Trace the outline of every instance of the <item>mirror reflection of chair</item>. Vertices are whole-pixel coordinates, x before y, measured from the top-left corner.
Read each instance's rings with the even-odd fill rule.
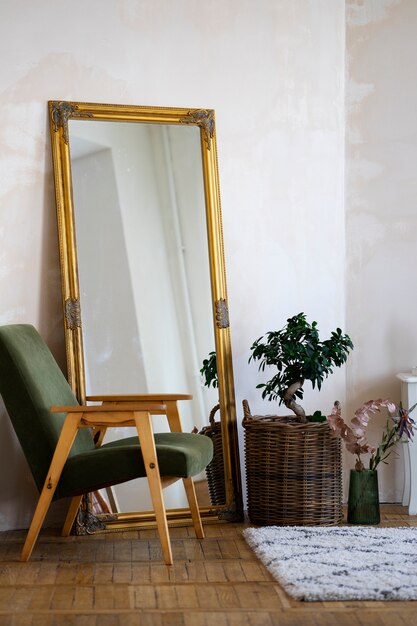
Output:
[[[163,487],[182,479],[188,500],[196,536],[204,538],[192,477],[203,471],[212,458],[213,453],[211,439],[202,435],[182,432],[176,401],[190,397],[175,395],[154,395],[91,397],[93,402],[102,401],[101,405],[80,406],[69,385],[44,341],[32,325],[18,324],[0,327],[0,392],[40,493],[40,497],[28,533],[21,557],[22,562],[29,559],[51,502],[62,497],[72,497],[62,534],[68,537],[84,494],[140,477],[147,477],[165,563],[172,564],[172,553],[165,507],[162,495]],[[136,426],[138,436],[102,444],[105,430],[113,426],[121,427]],[[171,433],[153,433],[151,415],[166,415]]]

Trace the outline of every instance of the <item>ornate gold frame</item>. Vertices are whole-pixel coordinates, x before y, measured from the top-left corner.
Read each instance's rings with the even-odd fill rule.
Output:
[[[98,120],[161,124],[190,124],[198,126],[200,131],[209,251],[214,330],[217,362],[225,473],[226,503],[221,509],[201,509],[204,516],[216,515],[221,518],[236,521],[242,518],[243,508],[234,387],[227,296],[218,171],[217,148],[214,111],[207,109],[170,108],[54,101],[49,101],[49,115],[54,173],[60,259],[68,380],[80,402],[85,403],[85,381],[81,314],[80,309],[78,273],[68,125],[68,120],[72,118],[87,118]],[[173,519],[181,519],[185,514],[179,509],[173,515]]]

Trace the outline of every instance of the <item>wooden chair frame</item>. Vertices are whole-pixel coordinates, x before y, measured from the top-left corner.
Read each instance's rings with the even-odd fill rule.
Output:
[[[160,476],[152,425],[151,415],[166,415],[171,432],[182,432],[181,422],[176,400],[190,399],[188,395],[163,394],[159,395],[147,394],[148,395],[92,396],[86,399],[94,402],[101,401],[101,405],[54,406],[50,408],[52,412],[67,414],[26,539],[21,556],[21,561],[28,561],[32,552],[59,481],[60,477],[79,428],[92,428],[99,431],[97,445],[101,445],[107,428],[112,427],[136,427],[146,472],[165,564],[172,565],[173,561],[166,512],[162,492],[163,488],[179,480],[183,482],[197,539],[204,539],[204,534],[192,477],[182,478],[171,476]],[[72,498],[61,535],[68,536],[78,511],[82,499],[82,495]]]

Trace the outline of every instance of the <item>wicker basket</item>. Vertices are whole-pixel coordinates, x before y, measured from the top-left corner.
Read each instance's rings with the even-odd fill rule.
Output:
[[[210,437],[213,443],[214,452],[212,461],[206,468],[206,473],[211,504],[214,506],[224,505],[226,501],[225,486],[224,468],[221,423],[215,421],[214,417],[220,406],[218,403],[211,411],[209,417],[209,425],[203,428],[200,433]]]
[[[249,520],[257,525],[336,525],[342,520],[342,467],[340,438],[332,438],[330,428],[326,422],[299,423],[296,418],[271,416],[252,416],[247,401],[243,400],[244,417],[243,424],[245,432],[245,456]]]

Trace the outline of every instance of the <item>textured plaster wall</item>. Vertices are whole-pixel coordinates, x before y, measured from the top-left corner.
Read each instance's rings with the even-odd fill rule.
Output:
[[[354,0],[346,3],[347,36],[346,123],[346,205],[347,279],[346,290],[347,312],[346,322],[356,345],[347,369],[348,410],[352,411],[362,402],[372,398],[385,397],[400,400],[400,383],[394,376],[399,372],[406,372],[417,363],[415,260],[417,248],[417,191],[416,174],[417,152],[417,87],[415,76],[417,61],[417,3],[413,0]],[[389,465],[380,469],[380,490],[382,500],[395,501],[401,500],[403,471],[402,460],[391,457]],[[371,429],[371,437],[376,443],[386,419],[382,416],[377,416]]]
[[[225,243],[238,415],[240,423],[242,398],[248,398],[253,411],[274,412],[277,408],[261,401],[256,385],[260,380],[255,366],[247,364],[251,342],[267,331],[281,327],[287,317],[302,310],[317,321],[324,334],[339,325],[345,328],[344,159],[344,4],[343,0],[175,0],[74,0],[70,3],[59,0],[6,0],[0,3],[0,50],[3,61],[0,70],[0,323],[29,322],[37,326],[63,366],[65,361],[60,304],[60,289],[54,203],[46,103],[48,99],[214,108],[216,112]],[[25,526],[29,520],[35,497],[31,478],[4,411],[0,407],[0,529]],[[306,387],[306,409],[328,408],[336,397],[344,403],[345,371],[339,371],[325,385],[320,399]],[[353,307],[348,317],[355,332],[364,314]],[[368,380],[365,364],[356,360],[355,378]]]

